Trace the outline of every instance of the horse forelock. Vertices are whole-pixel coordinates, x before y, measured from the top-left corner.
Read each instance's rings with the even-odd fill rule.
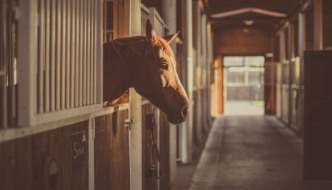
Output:
[[[163,49],[163,52],[170,57],[172,66],[175,70],[176,68],[176,63],[173,51],[172,49],[166,40],[162,38],[159,38],[160,43]]]
[[[164,51],[167,55],[172,57],[173,58],[174,58],[174,54],[171,48],[166,40],[162,38],[159,38],[159,41]]]

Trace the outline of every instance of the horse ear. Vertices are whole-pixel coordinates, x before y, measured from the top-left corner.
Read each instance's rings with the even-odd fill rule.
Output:
[[[177,37],[180,32],[179,30],[177,33],[163,37],[168,43],[170,43]]]
[[[151,43],[153,45],[157,44],[158,40],[158,37],[155,31],[152,27],[151,23],[150,23],[149,19],[147,19],[146,24],[146,36],[147,38]]]

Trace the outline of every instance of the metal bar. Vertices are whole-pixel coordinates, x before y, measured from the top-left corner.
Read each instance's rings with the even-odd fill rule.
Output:
[[[93,7],[93,2],[94,1],[90,0],[90,18],[89,20],[91,21],[89,30],[90,32],[90,40],[89,38],[90,44],[90,51],[89,55],[90,57],[89,59],[90,69],[89,84],[91,93],[90,100],[91,103],[94,103],[93,98],[93,80],[92,82],[93,76],[93,53],[94,49],[93,36],[94,35],[93,30],[94,25],[93,14],[94,14]]]
[[[78,15],[79,25],[79,60],[78,65],[79,63],[79,105],[81,108],[83,101],[83,66],[84,68],[83,59],[83,39],[84,41],[83,34],[83,29],[84,31],[83,24],[83,18],[84,20],[83,13],[83,8],[84,0],[80,0],[79,11],[79,17]]]
[[[38,100],[37,98],[38,104],[38,113],[43,113],[44,111],[44,84],[45,58],[45,0],[40,0],[40,4],[39,23],[39,34],[38,39],[39,37],[39,55],[38,74]]]
[[[51,23],[50,28],[50,38],[51,36],[50,46],[51,50],[50,55],[50,111],[54,111],[55,109],[55,50],[56,44],[55,37],[56,33],[55,26],[56,26],[55,13],[56,9],[55,4],[56,1],[52,0],[50,6],[50,19]]]
[[[46,34],[46,40],[45,51],[46,49],[45,58],[45,93],[44,91],[45,97],[45,112],[48,112],[50,109],[50,47],[49,49],[50,45],[50,0],[46,0],[45,6],[46,18],[45,24]]]
[[[66,63],[68,62],[69,56],[67,56],[67,55],[69,51],[70,41],[69,37],[71,33],[67,27],[67,23],[69,26],[69,22],[70,18],[68,13],[67,15],[67,9],[69,13],[69,9],[70,11],[69,1],[65,0],[61,0],[61,8],[62,6],[61,13],[61,26],[62,24],[61,31],[61,45],[59,43],[59,46],[61,46],[61,59],[60,65],[61,69],[61,83],[60,87],[61,95],[61,102],[60,109],[62,110],[68,108],[69,108],[69,86],[67,89],[68,81],[66,77],[67,77],[67,73],[69,73],[68,69],[66,69]]]
[[[79,13],[79,1],[81,0],[77,0],[75,1],[74,1],[73,5],[75,8],[75,12],[74,16],[75,24],[74,23],[75,28],[74,32],[75,36],[75,49],[74,53],[75,59],[75,69],[74,73],[75,79],[75,83],[74,87],[75,91],[74,95],[75,97],[75,102],[74,107],[78,107],[79,103],[79,61],[79,53],[78,55],[79,47],[79,21],[78,17]]]
[[[56,2],[56,77],[55,75],[56,81],[56,87],[55,94],[56,92],[55,99],[55,110],[60,110],[61,100],[61,91],[60,87],[61,79],[61,74],[60,68],[62,56],[61,58],[61,50],[60,46],[62,46],[61,39],[61,28],[62,24],[61,20],[62,10],[62,2],[63,1],[59,0],[57,1]]]
[[[6,1],[2,1],[1,14],[2,12],[2,19],[3,19],[1,23],[2,34],[1,39],[2,37],[2,43],[3,50],[2,48],[3,53],[2,60],[1,60],[3,64],[3,81],[0,82],[0,86],[2,84],[2,108],[2,118],[1,127],[3,128],[7,128],[7,92],[6,88],[7,88],[6,82],[7,72],[8,54],[7,41],[7,13],[6,11],[7,3]]]
[[[78,7],[79,11],[77,15],[78,23],[78,33],[77,31],[78,37],[78,73],[79,77],[78,78],[78,106],[81,107],[82,105],[82,99],[83,95],[82,88],[82,70],[83,72],[82,65],[83,65],[82,62],[83,61],[82,58],[83,57],[82,52],[82,35],[83,29],[82,27],[83,23],[83,19],[81,19],[83,15],[82,12],[82,1],[79,1]]]
[[[95,86],[94,90],[95,94],[95,103],[102,103],[103,97],[103,74],[102,70],[103,58],[103,35],[102,37],[103,29],[103,4],[103,0],[99,0],[96,8],[96,20],[95,20],[97,25],[96,30],[96,47],[96,61],[94,66],[95,68]]]
[[[82,80],[83,86],[83,92],[82,90],[83,98],[83,106],[87,105],[87,74],[87,55],[88,53],[86,49],[87,49],[87,20],[88,22],[87,13],[87,0],[84,0],[83,7],[83,18],[85,18],[81,20],[83,20],[83,41],[82,39],[83,45],[82,44],[83,50],[83,56],[82,54],[83,60],[82,59],[83,69],[83,82]]]
[[[70,19],[70,2],[67,0],[66,3],[66,8],[67,6],[66,13],[66,26],[67,24],[65,36],[66,36],[66,42],[65,46],[66,54],[66,79],[65,86],[66,84],[65,95],[65,107],[67,110],[70,106],[70,64],[71,66],[70,59],[71,56],[70,51],[70,34],[71,36],[70,27],[71,26]]]
[[[70,0],[71,17],[70,34],[71,38],[70,39],[71,43],[70,44],[70,56],[71,54],[70,69],[71,72],[70,77],[70,108],[73,108],[74,106],[75,101],[74,97],[75,89],[75,52],[75,31],[74,33],[75,25],[75,6],[73,0]]]
[[[89,4],[91,0],[88,0],[87,5],[87,26],[86,31],[87,29],[87,40],[86,38],[87,46],[86,52],[87,50],[87,58],[86,56],[87,64],[87,76],[87,104],[90,105],[91,105],[91,92],[92,94],[91,85],[91,80],[90,82],[91,76],[91,63],[90,58],[91,50],[90,45],[91,47],[90,39],[91,41],[91,31],[90,33],[91,25],[91,6],[89,6]]]
[[[92,84],[92,88],[93,92],[95,92],[93,95],[93,100],[94,104],[96,101],[96,63],[97,39],[97,31],[96,33],[97,27],[97,7],[96,5],[97,1],[93,1],[93,17],[92,19],[94,23],[93,32],[93,43],[92,41],[93,47],[93,54],[92,67],[93,71]]]

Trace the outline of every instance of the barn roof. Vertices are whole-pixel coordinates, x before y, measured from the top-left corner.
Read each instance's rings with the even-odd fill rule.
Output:
[[[218,29],[238,27],[245,26],[252,26],[261,28],[269,30],[276,30],[283,22],[289,18],[308,1],[304,0],[208,0],[207,4],[210,15],[210,17],[214,24],[214,28],[218,30]]]

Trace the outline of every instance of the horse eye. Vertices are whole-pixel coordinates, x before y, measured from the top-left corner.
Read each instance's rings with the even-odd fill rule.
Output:
[[[163,70],[168,70],[168,64],[166,63],[162,63],[161,68]]]

